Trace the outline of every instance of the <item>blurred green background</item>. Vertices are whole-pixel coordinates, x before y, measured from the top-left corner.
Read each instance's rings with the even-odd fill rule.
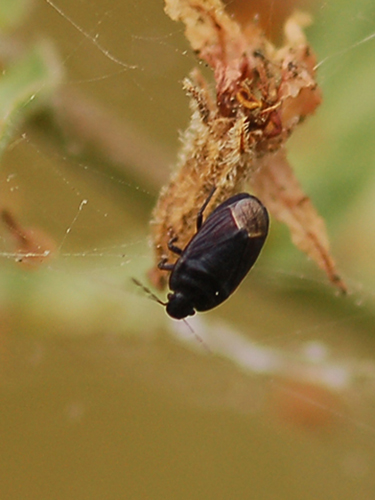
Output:
[[[171,22],[164,13],[162,1],[66,0],[47,1],[3,0],[0,7],[0,103],[1,209],[13,217],[16,229],[2,222],[0,233],[0,497],[6,499],[258,499],[371,499],[375,490],[375,365],[374,361],[375,207],[375,5],[373,0],[332,0],[311,5],[315,22],[306,32],[320,63],[318,78],[325,98],[317,113],[295,132],[288,145],[290,159],[303,186],[327,222],[334,256],[351,292],[346,297],[338,296],[318,269],[292,246],[287,230],[274,221],[263,255],[239,291],[226,304],[191,323],[210,349],[209,353],[188,330],[181,334],[162,309],[131,283],[131,276],[148,283],[145,275],[152,261],[148,242],[148,221],[160,187],[167,179],[178,150],[178,134],[188,123],[190,110],[180,82],[198,63],[184,38],[182,26]],[[47,253],[40,259],[20,258],[17,247],[34,243]]]

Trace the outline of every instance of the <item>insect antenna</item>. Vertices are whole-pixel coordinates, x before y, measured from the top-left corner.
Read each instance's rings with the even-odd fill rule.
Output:
[[[208,353],[213,354],[211,350],[207,344],[203,339],[202,337],[198,335],[185,318],[182,320],[187,327],[194,336],[198,342],[202,344],[202,345]]]
[[[131,278],[133,282],[133,283],[139,287],[148,295],[150,299],[165,307],[166,307],[167,303],[162,301],[147,287],[135,278]],[[212,351],[203,339],[203,338],[198,335],[187,321],[186,319],[182,319],[182,320],[187,327],[194,336],[198,342],[202,344],[202,345],[206,350],[208,352],[212,355]]]
[[[162,301],[148,288],[140,282],[135,278],[131,278],[135,285],[136,285],[142,289],[149,297],[149,298],[153,300],[159,304],[165,307],[167,304],[167,303]]]

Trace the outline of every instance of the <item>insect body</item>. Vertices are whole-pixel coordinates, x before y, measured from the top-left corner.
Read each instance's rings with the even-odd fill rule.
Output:
[[[195,313],[195,311],[205,311],[217,306],[227,299],[236,289],[254,264],[262,248],[268,233],[269,221],[267,210],[257,198],[246,193],[237,194],[218,206],[202,225],[202,219],[204,210],[208,204],[214,191],[213,190],[197,215],[197,232],[183,250],[174,245],[178,238],[173,238],[169,243],[169,249],[180,256],[175,264],[168,264],[165,259],[159,263],[159,268],[171,271],[169,286],[171,291],[168,295],[168,301],[165,305],[167,313],[175,319],[182,319]]]

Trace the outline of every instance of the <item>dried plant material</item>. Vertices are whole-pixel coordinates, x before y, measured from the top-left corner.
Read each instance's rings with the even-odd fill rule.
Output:
[[[315,0],[254,0],[250,1],[238,0],[229,0],[224,2],[229,13],[234,15],[237,20],[244,26],[255,20],[269,39],[273,41],[281,41],[284,23],[292,14],[297,9],[311,10],[309,9],[318,7],[319,1]]]
[[[215,96],[199,72],[195,70],[183,86],[191,99],[192,116],[190,125],[182,137],[182,146],[176,170],[167,186],[162,189],[152,220],[152,236],[156,264],[163,259],[173,263],[175,258],[168,249],[168,241],[173,237],[178,238],[178,245],[183,249],[195,232],[196,215],[213,186],[217,189],[208,207],[206,215],[219,204],[244,188],[284,144],[295,127],[320,104],[321,96],[314,77],[315,57],[307,43],[302,28],[311,22],[309,16],[295,13],[284,25],[285,43],[281,48],[277,48],[267,40],[257,24],[252,23],[243,28],[226,13],[220,0],[166,0],[166,12],[174,20],[184,22],[186,36],[199,58],[207,62],[214,72],[216,91]],[[329,255],[328,246],[324,224],[313,208],[306,204],[299,205],[274,203],[269,207],[272,214],[290,226],[294,241],[325,270],[332,281],[344,291],[346,287],[337,276],[333,260]],[[257,183],[253,183],[254,189],[267,205],[264,193],[280,193],[281,189],[289,191],[289,197],[298,199],[306,198],[290,170],[287,178],[283,170],[272,176],[266,176],[262,182],[262,193],[257,192]],[[165,286],[166,276],[155,266],[150,275],[151,281],[158,287]],[[295,221],[308,225],[298,232]]]
[[[2,219],[16,243],[15,253],[13,254],[16,262],[26,269],[37,269],[44,262],[52,257],[56,249],[56,245],[46,233],[40,229],[34,228],[23,228],[9,210],[4,209],[1,213]]]
[[[265,155],[259,162],[259,168],[250,181],[251,185],[263,202],[278,220],[286,224],[290,230],[293,243],[301,250],[311,257],[327,274],[331,282],[337,285],[341,290],[346,291],[346,286],[336,271],[334,262],[330,254],[329,243],[324,221],[318,214],[311,201],[302,190],[287,160],[285,148],[281,148],[277,153]]]

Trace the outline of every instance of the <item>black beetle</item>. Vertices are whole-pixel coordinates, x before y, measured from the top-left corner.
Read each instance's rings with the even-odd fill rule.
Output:
[[[172,318],[181,319],[195,314],[195,311],[205,311],[216,307],[228,298],[236,289],[254,264],[262,248],[268,233],[269,219],[267,210],[257,198],[246,193],[240,193],[230,198],[217,207],[202,224],[203,213],[216,189],[213,189],[197,215],[197,232],[183,250],[174,245],[178,238],[172,238],[168,244],[169,249],[180,256],[175,264],[168,264],[166,259],[162,260],[158,267],[163,270],[171,271],[169,282],[169,287],[172,292],[167,295],[166,311]]]

